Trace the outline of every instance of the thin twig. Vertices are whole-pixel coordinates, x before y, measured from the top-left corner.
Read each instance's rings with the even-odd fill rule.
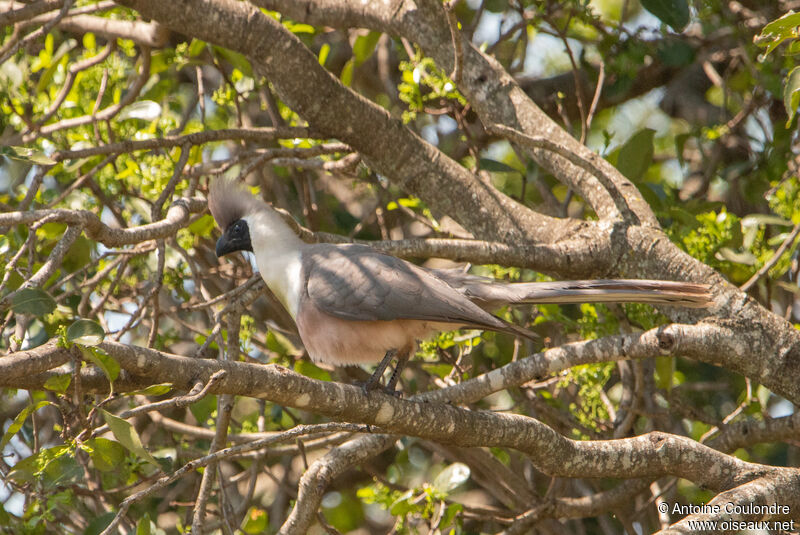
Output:
[[[586,158],[547,138],[539,136],[531,136],[507,126],[498,124],[487,125],[487,131],[510,139],[530,149],[543,149],[553,152],[566,159],[571,163],[596,177],[612,197],[619,212],[627,219],[639,219],[625,201],[623,195],[619,191],[614,178],[603,170],[601,166],[591,160],[601,158],[593,153]]]
[[[450,79],[459,87],[462,81],[462,73],[463,55],[462,40],[458,28],[458,21],[455,12],[455,6],[459,0],[450,0],[449,2],[445,2],[443,6],[451,35],[451,41],[454,51],[454,62],[453,69],[450,75]]]
[[[599,102],[605,80],[605,62],[601,61],[595,90],[591,104],[586,119],[586,128],[589,130]]]
[[[10,58],[26,43],[48,34],[55,25],[66,16],[72,4],[72,0],[66,0],[63,4],[58,14],[45,24],[32,32],[22,39],[17,42],[4,53],[0,58],[0,66]]]
[[[132,504],[136,503],[149,496],[187,474],[220,460],[247,452],[261,449],[276,443],[287,441],[307,434],[323,432],[336,432],[345,431],[355,433],[381,432],[370,426],[360,424],[338,423],[327,423],[323,424],[298,426],[279,435],[223,449],[189,462],[169,476],[164,476],[145,489],[130,496],[121,502],[118,512],[114,518],[101,535],[111,535],[117,528]]]

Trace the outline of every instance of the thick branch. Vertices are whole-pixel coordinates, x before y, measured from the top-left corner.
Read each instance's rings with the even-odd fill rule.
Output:
[[[88,237],[108,247],[116,247],[139,243],[147,240],[162,239],[173,235],[188,222],[190,214],[202,212],[206,206],[206,199],[196,198],[181,198],[173,202],[164,219],[156,222],[135,227],[120,229],[107,226],[94,213],[84,210],[53,209],[47,210],[35,210],[23,212],[9,212],[0,214],[0,228],[16,225],[25,225],[33,223],[47,216],[49,221],[61,222],[73,226],[82,228]]]
[[[314,232],[302,226],[286,210],[276,209],[302,240],[311,243],[360,243],[402,258],[440,258],[476,264],[495,264],[533,269],[541,272],[568,276],[576,267],[592,262],[597,272],[610,273],[613,257],[607,223],[581,228],[578,233],[570,238],[547,244],[536,244],[520,243],[510,244],[478,240],[432,238],[428,239],[382,240],[377,241],[353,239],[337,234]]]
[[[158,382],[171,382],[179,388],[189,389],[197,381],[207,381],[214,372],[222,368],[228,373],[213,390],[217,392],[264,398],[280,405],[316,412],[337,419],[380,426],[392,433],[414,436],[465,447],[480,446],[510,447],[527,453],[542,472],[563,477],[615,477],[624,478],[657,477],[670,474],[685,478],[712,489],[728,489],[765,474],[784,470],[744,462],[682,437],[659,433],[652,433],[628,439],[586,442],[567,439],[537,420],[518,415],[466,410],[437,402],[419,403],[374,393],[366,397],[359,387],[314,380],[275,365],[260,366],[234,362],[219,362],[171,355],[150,349],[103,341],[99,346],[113,356],[125,370]]]
[[[160,48],[166,45],[168,41],[169,33],[163,25],[150,22],[118,20],[89,15],[78,15],[71,17],[67,17],[57,25],[65,31],[81,34],[92,32],[109,39],[128,39],[139,45],[154,48]]]
[[[310,23],[343,28],[362,27],[401,36],[418,43],[429,56],[433,57],[439,67],[448,72],[453,70],[455,57],[449,24],[441,2],[430,1],[408,2],[396,0],[389,3],[348,0],[337,2],[329,0],[253,0],[257,5],[279,11],[294,19]],[[544,113],[525,93],[499,62],[477,49],[466,38],[460,45],[463,60],[461,82],[458,86],[470,102],[485,125],[501,124],[520,130],[523,134],[547,139],[586,160],[591,160],[593,152],[570,136]],[[533,158],[549,172],[581,194],[602,218],[617,218],[619,213],[609,193],[593,175],[575,166],[561,156],[546,149],[538,148],[529,151]],[[609,163],[602,160],[600,169],[613,179],[620,196],[625,199],[642,224],[650,226],[659,226],[654,215],[636,188]]]
[[[74,356],[79,355],[76,351],[58,346],[54,340],[31,350],[21,351],[0,358],[0,376],[5,381],[12,382],[21,377],[29,377],[57,367],[67,362]]]
[[[761,306],[758,302],[728,282],[714,270],[678,249],[663,233],[658,230],[632,226],[621,237],[618,250],[626,254],[619,255],[616,268],[622,273],[635,273],[641,277],[703,281],[713,286],[715,305],[707,310],[677,310],[669,315],[673,321],[697,321],[703,316],[713,315],[715,323],[726,328],[730,336],[719,346],[709,343],[707,349],[714,352],[703,357],[712,363],[735,371],[760,382],[775,392],[796,403],[800,400],[800,333],[792,324]]]
[[[117,38],[128,39],[140,45],[155,48],[163,47],[167,43],[168,33],[164,27],[156,23],[137,21],[120,20],[83,14],[68,14],[59,21],[57,26],[63,30],[80,34],[91,32],[112,40]],[[11,23],[18,22],[23,26],[40,26],[52,20],[55,16],[51,14],[41,15],[58,8],[63,4],[63,0],[45,0],[28,5],[5,1],[0,3],[0,11],[7,12],[0,15],[0,26]]]

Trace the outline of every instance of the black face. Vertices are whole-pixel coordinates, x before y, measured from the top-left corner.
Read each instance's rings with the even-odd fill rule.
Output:
[[[223,234],[218,240],[216,246],[216,253],[218,257],[237,251],[243,250],[253,252],[248,225],[242,218],[233,223],[225,230]]]

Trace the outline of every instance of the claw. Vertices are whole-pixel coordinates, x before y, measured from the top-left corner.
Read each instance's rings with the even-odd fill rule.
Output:
[[[390,389],[389,387],[385,387],[383,390],[386,394],[390,395],[398,399],[403,399],[403,392],[395,389],[394,388]]]
[[[381,386],[379,382],[374,380],[371,377],[368,381],[361,383],[356,383],[361,386],[362,391],[366,397],[371,391],[378,390]]]

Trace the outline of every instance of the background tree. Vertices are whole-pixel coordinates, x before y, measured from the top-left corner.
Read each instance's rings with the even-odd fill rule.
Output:
[[[797,1],[505,1],[216,0],[16,1],[0,0],[0,118],[1,338],[0,532],[21,533],[335,532],[550,533],[687,532],[693,520],[723,520],[726,510],[675,511],[674,504],[774,504],[788,509],[741,511],[738,520],[800,519],[798,456],[800,381],[797,236],[800,232],[796,134],[795,15],[764,26],[797,6]],[[539,345],[492,333],[455,332],[424,344],[402,379],[405,401],[375,393],[367,398],[352,384],[365,370],[324,370],[304,359],[292,322],[243,257],[219,262],[213,252],[217,230],[204,202],[209,180],[233,176],[298,219],[304,240],[360,240],[415,261],[469,262],[476,272],[514,280],[617,277],[688,280],[713,284],[715,305],[706,310],[621,306],[549,306],[501,312],[542,335]]]

